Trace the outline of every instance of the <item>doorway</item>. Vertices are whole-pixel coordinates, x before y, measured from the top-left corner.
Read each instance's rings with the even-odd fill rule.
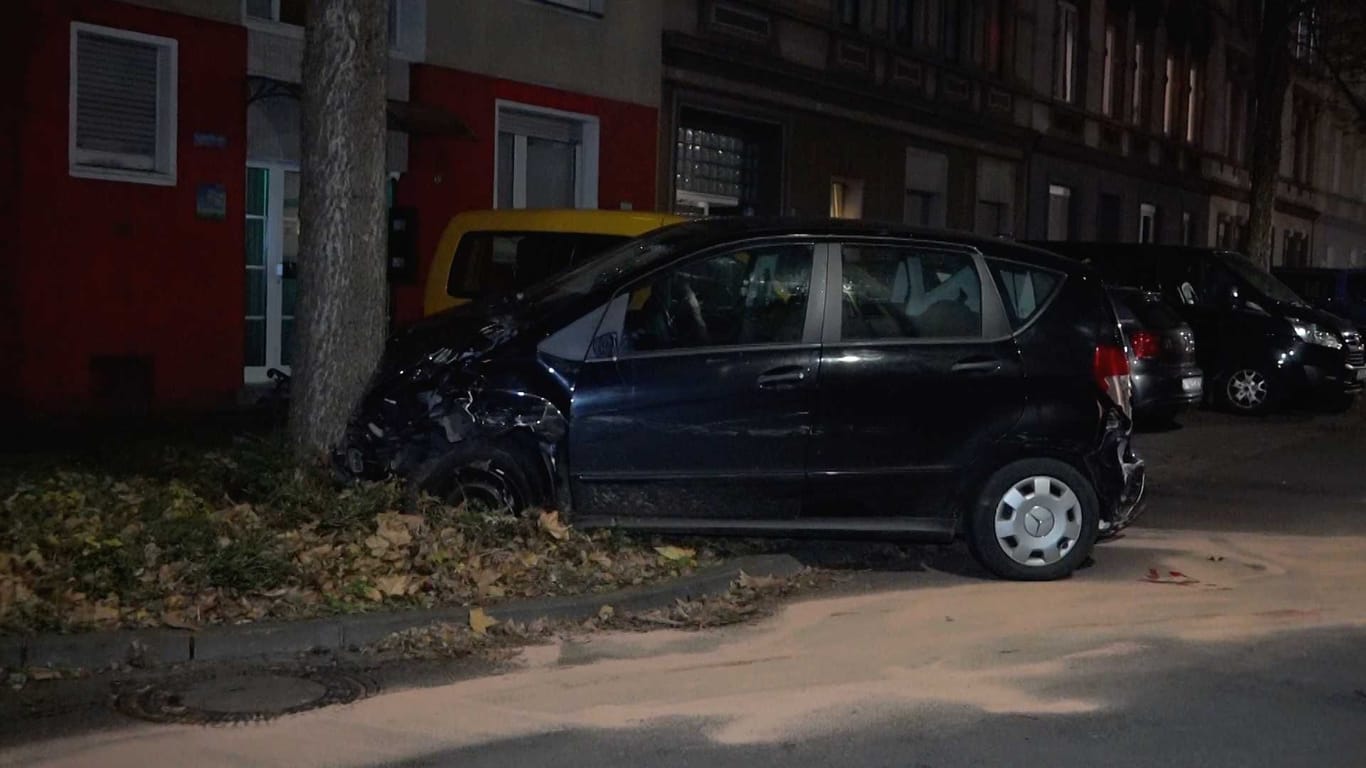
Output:
[[[288,373],[292,362],[295,308],[297,296],[296,268],[299,238],[299,173],[297,167],[283,164],[251,163],[247,167],[245,273],[244,380],[248,385],[269,382],[267,373],[272,367]]]

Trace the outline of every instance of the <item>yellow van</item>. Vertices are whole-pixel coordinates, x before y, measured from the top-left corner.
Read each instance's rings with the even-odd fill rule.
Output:
[[[682,217],[662,213],[608,210],[546,209],[504,209],[463,212],[452,217],[441,238],[425,286],[424,317],[485,296],[516,292],[618,244],[665,225],[685,221]]]

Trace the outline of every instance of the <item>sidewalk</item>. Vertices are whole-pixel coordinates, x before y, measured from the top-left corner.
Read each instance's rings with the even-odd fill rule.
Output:
[[[214,626],[197,631],[163,629],[121,630],[72,634],[50,633],[0,638],[0,667],[15,669],[41,667],[99,669],[118,664],[159,666],[189,662],[281,658],[309,652],[347,649],[368,645],[396,632],[437,623],[469,624],[469,611],[464,607],[367,613],[303,620]],[[758,555],[739,557],[676,580],[613,591],[552,598],[507,601],[484,610],[488,616],[500,622],[529,623],[538,620],[581,620],[596,616],[603,605],[620,612],[640,612],[666,607],[677,601],[725,594],[742,573],[758,577],[789,578],[803,569],[802,564],[789,555]]]

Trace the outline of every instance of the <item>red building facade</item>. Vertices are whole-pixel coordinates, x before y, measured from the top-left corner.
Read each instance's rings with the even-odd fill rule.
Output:
[[[256,30],[250,20],[186,15],[115,0],[19,0],[0,35],[9,90],[20,109],[0,122],[0,223],[11,236],[4,252],[9,276],[0,289],[0,353],[9,361],[0,384],[0,400],[9,415],[32,418],[110,411],[199,412],[232,407],[250,398],[253,303],[267,304],[253,290],[253,252],[262,237],[289,238],[290,223],[273,223],[249,182],[263,144],[250,113],[262,80],[252,73]],[[401,157],[391,161],[393,202],[416,213],[418,270],[414,280],[393,286],[393,317],[399,325],[421,315],[421,281],[449,217],[463,210],[495,207],[499,112],[508,105],[577,114],[595,126],[598,153],[590,199],[599,207],[654,208],[658,111],[651,107],[415,61],[393,60],[407,102],[443,112],[470,128],[465,136],[416,131],[390,136]],[[116,62],[120,77],[99,79],[106,62]],[[286,19],[275,24],[290,38]],[[395,0],[412,9],[416,0]]]

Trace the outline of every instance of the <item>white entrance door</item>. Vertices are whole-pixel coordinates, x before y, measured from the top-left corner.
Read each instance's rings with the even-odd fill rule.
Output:
[[[294,311],[297,293],[295,275],[299,233],[299,174],[297,168],[285,165],[252,163],[247,167],[245,277],[244,379],[246,383],[268,382],[267,371],[273,367],[289,373],[294,332]]]

